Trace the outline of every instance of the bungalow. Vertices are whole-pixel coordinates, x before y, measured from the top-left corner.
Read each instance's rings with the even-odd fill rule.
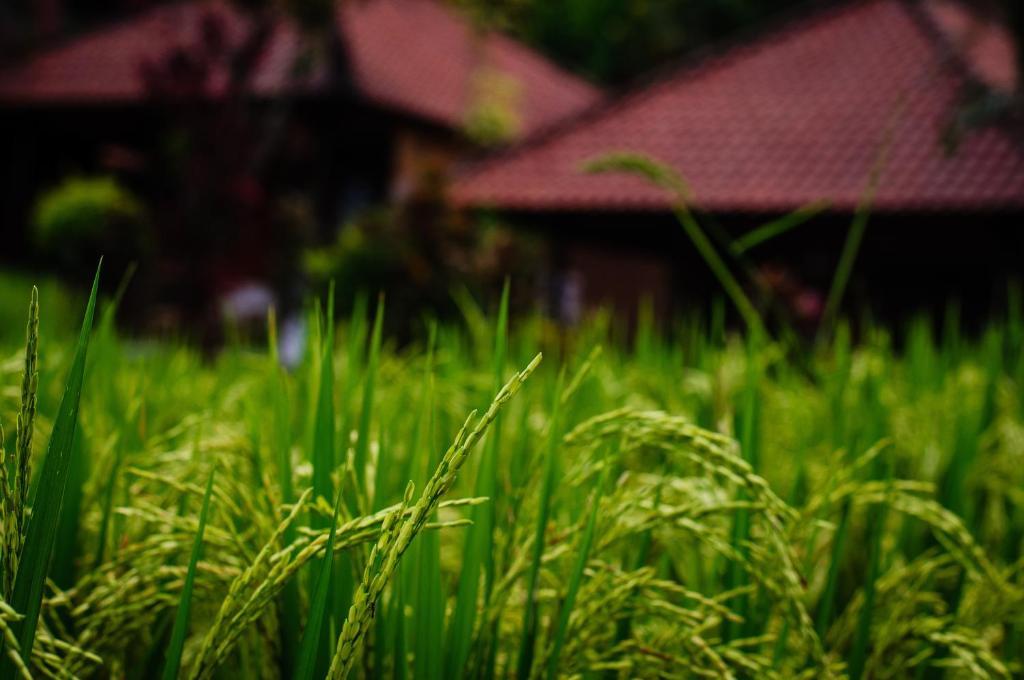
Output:
[[[360,206],[409,195],[424,174],[446,171],[451,164],[478,152],[481,133],[496,142],[532,135],[592,106],[602,97],[600,91],[507,36],[481,30],[440,0],[366,0],[335,3],[326,24],[304,33],[290,16],[245,14],[225,0],[184,0],[154,5],[87,33],[54,39],[18,63],[0,69],[0,124],[6,149],[0,158],[0,217],[8,253],[19,253],[33,197],[68,173],[119,173],[148,196],[167,195],[167,177],[138,171],[155,149],[172,158],[177,140],[166,130],[202,114],[204,105],[232,98],[263,111],[271,124],[252,137],[261,145],[274,140],[282,152],[269,162],[259,157],[260,148],[245,148],[281,186],[315,190],[315,226],[329,239],[342,219]],[[233,119],[191,143],[210,147],[210,156],[195,172],[215,175],[237,150]],[[244,223],[246,241],[266,250],[272,231],[258,208],[224,223]],[[236,188],[245,199],[255,192],[243,182]],[[159,210],[183,210],[169,199]],[[242,77],[236,72],[242,59],[248,64]],[[198,228],[217,232],[212,223]]]
[[[827,207],[809,221],[749,251],[750,264],[769,283],[801,293],[805,312],[812,315],[831,279],[853,215],[862,203],[871,209],[850,289],[850,305],[892,318],[960,299],[965,315],[987,313],[1006,294],[1008,278],[1024,275],[1024,154],[1019,113],[1021,78],[1012,40],[1003,25],[953,0],[867,0],[836,3],[788,20],[754,40],[686,62],[657,76],[650,82],[470,167],[454,183],[452,199],[467,209],[495,211],[516,222],[538,229],[553,243],[555,263],[576,293],[565,298],[630,306],[642,292],[666,310],[688,299],[706,300],[715,288],[706,267],[671,216],[674,196],[632,175],[582,173],[583,164],[610,152],[640,152],[677,170],[689,186],[692,206],[709,232],[730,237],[819,201]]]

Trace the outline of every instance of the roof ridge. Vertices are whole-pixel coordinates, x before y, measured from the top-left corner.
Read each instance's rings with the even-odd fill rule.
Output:
[[[847,210],[863,199],[863,178],[870,170],[877,133],[885,128],[892,100],[906,97],[913,119],[900,122],[900,138],[890,170],[899,173],[879,192],[877,208],[887,210],[967,209],[1019,209],[1024,199],[1018,188],[1024,177],[1023,155],[1002,130],[965,137],[957,154],[962,160],[947,163],[934,131],[944,129],[948,109],[965,80],[945,63],[937,46],[911,14],[916,6],[909,0],[847,0],[762,29],[760,39],[731,48],[736,38],[659,69],[640,86],[586,111],[551,130],[465,166],[452,187],[452,197],[459,205],[524,210],[596,209],[601,210],[664,208],[664,199],[640,182],[616,178],[585,178],[578,173],[579,163],[601,151],[630,148],[650,153],[668,163],[692,163],[689,178],[700,203],[711,210],[788,210],[823,196]],[[760,114],[752,119],[747,108],[752,107]]]
[[[886,2],[899,2],[903,0],[805,0],[756,26],[739,30],[730,36],[695,49],[668,61],[634,78],[619,91],[606,93],[605,98],[575,114],[537,131],[520,141],[496,151],[483,151],[481,156],[456,174],[456,180],[485,171],[490,167],[535,148],[571,129],[591,122],[623,108],[685,74],[689,75],[724,59],[738,49],[751,49],[776,37],[782,30],[826,20],[836,14],[866,4]]]
[[[420,2],[448,15],[466,31],[472,39],[481,41],[477,46],[479,55],[483,56],[475,66],[488,66],[486,56],[486,41],[494,39],[502,41],[504,47],[532,59],[561,78],[574,81],[576,85],[588,89],[597,99],[598,104],[606,100],[609,95],[606,88],[584,76],[563,66],[548,55],[519,38],[501,29],[488,26],[479,27],[468,12],[463,9],[446,4],[443,0],[362,0],[367,3],[374,2],[388,2],[397,6],[410,2]],[[572,114],[567,117],[560,118],[526,134],[527,139],[545,132],[550,128],[558,127],[566,120],[575,118],[578,114]],[[342,20],[344,9],[342,0],[333,0],[335,4],[334,14],[336,22]],[[348,41],[343,39],[342,49],[349,50]],[[343,33],[344,27],[339,25],[339,32]],[[591,108],[587,106],[583,110]]]
[[[101,34],[117,27],[169,8],[191,2],[197,2],[206,0],[172,0],[165,3],[139,7],[122,12],[114,18],[95,23],[87,24],[78,30],[63,32],[35,43],[31,47],[9,56],[9,61],[0,67],[0,74],[19,68],[28,62],[49,51],[62,49],[77,41]]]
[[[351,85],[357,86],[362,97],[425,122],[458,131],[465,122],[467,93],[478,66],[492,64],[523,83],[523,128],[526,134],[534,133],[591,105],[604,96],[602,89],[552,62],[545,54],[498,30],[476,31],[464,11],[438,0],[371,0],[367,2],[331,2],[324,23],[317,27],[332,35],[326,60],[318,60],[301,80],[293,83],[289,61],[302,56],[301,21],[274,7],[264,14],[271,30],[248,85],[257,99],[295,94],[331,97],[347,94]],[[193,23],[208,12],[225,18],[231,44],[244,37],[255,17],[224,0],[176,0],[105,21],[84,32],[69,34],[58,44],[43,45],[0,71],[0,106],[52,105],[141,100],[146,95],[134,62],[159,58],[162,48],[191,47],[201,37]],[[352,64],[351,79],[342,77],[344,63]],[[476,57],[475,44],[484,50]]]

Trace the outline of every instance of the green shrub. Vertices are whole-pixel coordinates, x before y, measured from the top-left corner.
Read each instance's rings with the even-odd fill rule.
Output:
[[[135,196],[112,177],[71,177],[41,195],[36,204],[32,221],[33,239],[40,250],[57,260],[60,265],[79,271],[87,271],[94,266],[98,256],[103,255],[115,266],[143,258],[151,249],[153,237],[144,206]]]
[[[452,295],[453,291],[468,289],[475,293],[498,290],[506,276],[513,276],[526,299],[535,299],[533,285],[537,280],[537,263],[543,262],[539,245],[523,234],[515,234],[498,224],[471,223],[448,211],[440,204],[426,199],[395,208],[383,208],[369,211],[343,226],[333,244],[305,251],[303,265],[306,273],[316,286],[323,288],[333,279],[337,287],[340,301],[351,300],[360,292],[384,291],[393,314],[389,330],[401,333],[409,329],[398,325],[419,320],[424,312],[448,317],[457,311]],[[339,312],[347,313],[345,302],[339,302]]]

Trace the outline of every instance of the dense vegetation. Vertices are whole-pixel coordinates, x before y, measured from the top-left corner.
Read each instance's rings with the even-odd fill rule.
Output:
[[[527,41],[568,68],[603,83],[620,83],[661,65],[665,60],[758,25],[797,3],[790,0],[612,0],[453,0],[489,25],[499,27]]]
[[[382,303],[373,314],[365,300],[338,326],[311,307],[305,360],[291,371],[281,368],[272,331],[267,352],[237,343],[209,363],[183,345],[127,342],[114,333],[113,304],[100,304],[91,334],[92,304],[80,339],[39,336],[37,320],[48,313],[32,295],[26,347],[3,347],[0,420],[7,428],[2,500],[4,677],[267,677],[583,677],[1005,677],[1021,672],[1024,402],[1021,398],[1023,325],[1019,304],[976,340],[960,337],[954,318],[937,337],[926,322],[912,324],[900,352],[883,329],[865,329],[856,345],[842,325],[831,344],[801,353],[780,343],[726,334],[720,323],[685,322],[665,337],[645,320],[627,344],[601,316],[572,333],[556,332],[538,317],[508,322],[504,304],[492,316],[468,305],[460,326],[430,325],[423,345],[395,349],[381,337]]]

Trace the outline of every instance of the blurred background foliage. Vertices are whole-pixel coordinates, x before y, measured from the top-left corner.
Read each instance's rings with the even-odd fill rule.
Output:
[[[84,177],[72,176],[42,193],[36,202],[32,223],[33,240],[38,248],[59,263],[65,274],[84,279],[102,254],[117,271],[123,270],[129,263],[149,257],[154,244],[154,236],[144,203],[111,176]]]
[[[618,84],[660,64],[665,60],[729,35],[744,27],[759,23],[770,16],[798,4],[797,0],[454,0],[485,25],[497,27],[523,39],[569,68],[601,83]]]
[[[361,295],[378,291],[384,293],[389,308],[388,332],[403,338],[420,322],[423,314],[449,317],[459,313],[459,295],[468,291],[476,300],[485,298],[488,292],[500,289],[504,277],[511,277],[517,282],[517,300],[536,300],[540,292],[541,282],[537,264],[544,261],[542,243],[522,233],[513,234],[510,229],[497,222],[471,220],[447,206],[440,192],[428,192],[402,204],[368,210],[345,224],[331,244],[306,250],[303,259],[303,269],[314,289],[324,290],[333,280],[337,293],[337,311],[347,315]]]

